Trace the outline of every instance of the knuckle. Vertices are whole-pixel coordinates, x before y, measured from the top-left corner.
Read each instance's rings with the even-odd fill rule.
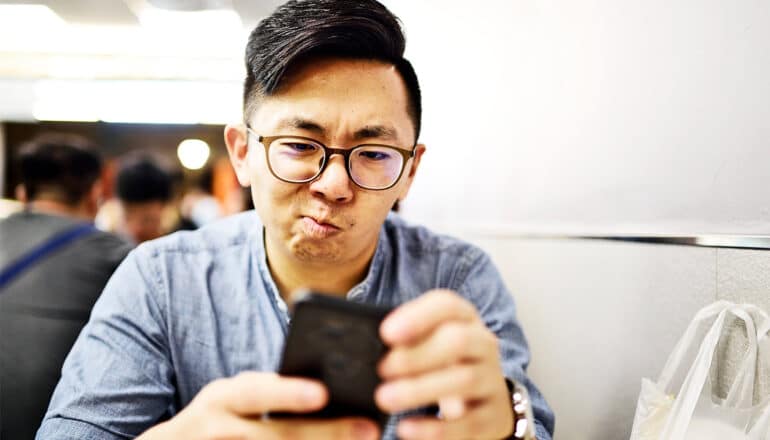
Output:
[[[335,434],[335,438],[356,439],[360,438],[360,435],[356,429],[356,425],[355,422],[347,420],[338,424],[337,425],[337,431]]]
[[[281,437],[282,439],[287,440],[301,440],[302,437],[299,431],[291,429],[289,429],[284,431],[284,433]]]
[[[471,438],[488,438],[488,436],[484,436],[485,431],[490,427],[487,421],[479,417],[470,417],[467,421],[466,426],[466,430],[465,434]]]
[[[425,438],[444,439],[448,438],[448,433],[447,424],[443,423],[439,423],[434,425],[433,425],[432,429],[426,429],[426,434]]]
[[[285,440],[296,440],[300,439],[300,433],[295,429],[290,425],[283,423],[278,423],[273,426],[274,433],[278,435],[278,438]]]
[[[457,379],[458,383],[462,389],[467,390],[473,389],[477,385],[478,375],[475,369],[468,367],[463,367],[458,370]]]
[[[199,393],[200,400],[207,401],[215,399],[215,397],[222,393],[222,389],[227,385],[227,379],[221,378],[220,379],[216,379],[210,382],[203,387]]]
[[[448,289],[436,289],[430,292],[431,299],[446,305],[451,305],[455,303],[460,297],[453,291]]]
[[[235,436],[233,432],[228,431],[228,427],[218,418],[206,418],[201,430],[203,438],[210,440],[213,440],[225,438],[242,438],[242,436]]]
[[[492,332],[483,326],[481,339],[487,348],[497,351],[499,347],[499,342],[497,336]]]
[[[419,392],[420,384],[412,380],[401,380],[397,385],[397,400],[402,403],[410,397],[415,395]]]
[[[258,373],[251,371],[243,371],[238,373],[232,378],[235,380],[249,380],[254,378],[254,376],[258,374]]]
[[[469,333],[464,326],[455,324],[447,326],[446,331],[448,335],[447,338],[450,342],[450,347],[453,347],[456,355],[461,355],[467,353],[472,347],[472,341]]]
[[[403,350],[397,349],[392,352],[389,357],[388,361],[390,369],[396,374],[400,374],[408,370],[410,362],[408,353]]]

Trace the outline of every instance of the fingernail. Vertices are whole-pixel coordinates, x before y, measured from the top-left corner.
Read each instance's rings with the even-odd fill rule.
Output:
[[[381,403],[382,403],[389,407],[393,406],[397,402],[395,402],[397,395],[397,391],[393,385],[382,385],[377,391],[377,395]]]
[[[462,399],[456,398],[445,398],[440,401],[440,408],[442,416],[447,420],[454,420],[459,418],[463,416],[466,408],[465,403]]]
[[[376,430],[372,424],[368,422],[362,421],[358,421],[354,423],[353,430],[353,434],[355,439],[364,439],[366,440],[371,439],[375,439],[377,434]]]
[[[311,404],[317,404],[322,398],[322,390],[317,386],[309,385],[304,387],[302,396],[306,403]]]
[[[395,337],[397,332],[398,326],[398,322],[391,318],[387,318],[382,324],[382,332],[383,336],[387,339],[391,339]]]

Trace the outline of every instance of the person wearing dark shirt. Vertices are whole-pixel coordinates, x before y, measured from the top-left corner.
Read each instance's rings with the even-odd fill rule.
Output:
[[[84,139],[70,135],[46,134],[22,147],[19,159],[23,182],[22,191],[26,208],[0,221],[0,350],[0,438],[17,440],[33,438],[48,405],[50,397],[59,378],[62,364],[78,334],[87,321],[92,307],[111,274],[130,249],[129,245],[114,235],[96,230],[92,224],[101,196],[101,159]]]

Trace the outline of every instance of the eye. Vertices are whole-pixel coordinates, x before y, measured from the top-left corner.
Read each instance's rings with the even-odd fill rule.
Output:
[[[317,151],[318,147],[312,144],[295,142],[288,143],[284,143],[283,146],[288,148],[298,153],[307,153]]]
[[[383,151],[378,151],[368,150],[359,152],[359,156],[366,159],[374,161],[380,161],[389,159],[392,155],[390,153]]]

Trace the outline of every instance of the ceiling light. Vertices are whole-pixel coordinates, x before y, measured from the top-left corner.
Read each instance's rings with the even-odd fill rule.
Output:
[[[191,170],[197,170],[203,167],[206,163],[210,155],[210,146],[205,142],[198,139],[186,139],[179,144],[177,151],[178,158],[184,167]]]
[[[45,5],[33,4],[4,4],[0,6],[0,28],[5,32],[22,29],[47,29],[64,25],[65,21],[51,9]]]
[[[179,124],[221,124],[241,120],[240,84],[228,82],[180,81],[105,81],[46,80],[36,83],[33,110],[33,116],[38,120],[77,121],[91,121],[100,120],[105,122]]]

